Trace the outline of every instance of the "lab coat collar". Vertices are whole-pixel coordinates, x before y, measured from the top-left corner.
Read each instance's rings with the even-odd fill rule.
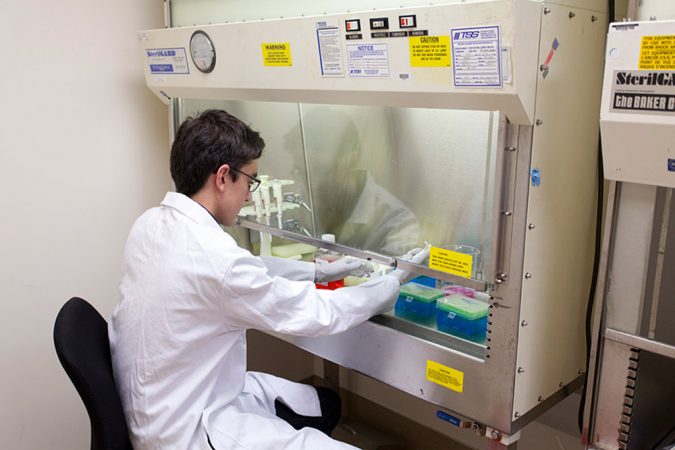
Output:
[[[206,208],[189,197],[177,192],[167,192],[161,204],[161,206],[174,208],[192,220],[201,225],[212,226],[220,229],[220,226],[216,220]]]

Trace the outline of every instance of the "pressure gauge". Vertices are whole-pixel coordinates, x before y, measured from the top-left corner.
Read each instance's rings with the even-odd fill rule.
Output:
[[[207,34],[201,30],[197,30],[192,35],[190,41],[190,52],[193,62],[199,71],[205,73],[209,73],[214,69],[216,61],[216,55],[214,46],[211,40]]]

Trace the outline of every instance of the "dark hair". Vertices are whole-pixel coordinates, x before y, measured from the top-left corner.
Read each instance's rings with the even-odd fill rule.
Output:
[[[235,117],[222,110],[206,110],[196,117],[189,117],[180,125],[171,149],[170,160],[170,171],[178,192],[190,197],[202,188],[211,173],[215,173],[221,165],[226,164],[237,169],[251,161],[260,158],[265,144],[261,136]],[[233,170],[230,175],[236,181],[237,175]]]

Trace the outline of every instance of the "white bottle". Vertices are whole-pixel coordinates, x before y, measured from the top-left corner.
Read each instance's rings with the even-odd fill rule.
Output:
[[[315,255],[315,260],[319,259],[328,262],[332,262],[338,259],[340,259],[340,255],[335,252],[325,249],[319,248]],[[336,243],[335,234],[321,234],[321,240],[331,243]]]

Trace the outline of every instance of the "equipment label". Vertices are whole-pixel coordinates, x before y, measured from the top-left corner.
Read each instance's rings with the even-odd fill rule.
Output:
[[[456,275],[467,278],[471,278],[472,272],[472,267],[473,259],[471,255],[461,253],[437,247],[430,247],[429,268]]]
[[[452,390],[459,393],[463,393],[463,379],[464,373],[455,369],[445,366],[431,360],[427,360],[426,375],[427,380]]]
[[[331,28],[321,28],[317,29],[317,36],[321,69],[321,75],[324,77],[344,77],[344,70],[341,44],[339,38],[339,30],[336,26]]]
[[[451,30],[454,83],[455,87],[502,87],[501,66],[500,31],[499,26],[489,26],[487,27],[459,28]]]
[[[355,44],[347,45],[348,53],[349,77],[389,77],[389,61],[387,44]]]
[[[613,76],[613,82],[610,111],[617,113],[631,113],[655,115],[675,115],[675,71],[661,71],[657,72],[630,70],[615,70]]]
[[[187,59],[187,53],[185,48],[159,48],[157,49],[150,49],[146,50],[146,55],[151,74],[189,74],[189,69]]]
[[[642,70],[675,70],[675,35],[668,35],[666,36],[643,36],[641,41],[639,67],[638,68]]]
[[[413,67],[449,67],[451,63],[450,58],[450,41],[449,36],[415,36],[409,38],[410,65]]]
[[[276,43],[262,43],[262,51],[264,66],[292,66],[291,51],[289,42],[278,42]]]

